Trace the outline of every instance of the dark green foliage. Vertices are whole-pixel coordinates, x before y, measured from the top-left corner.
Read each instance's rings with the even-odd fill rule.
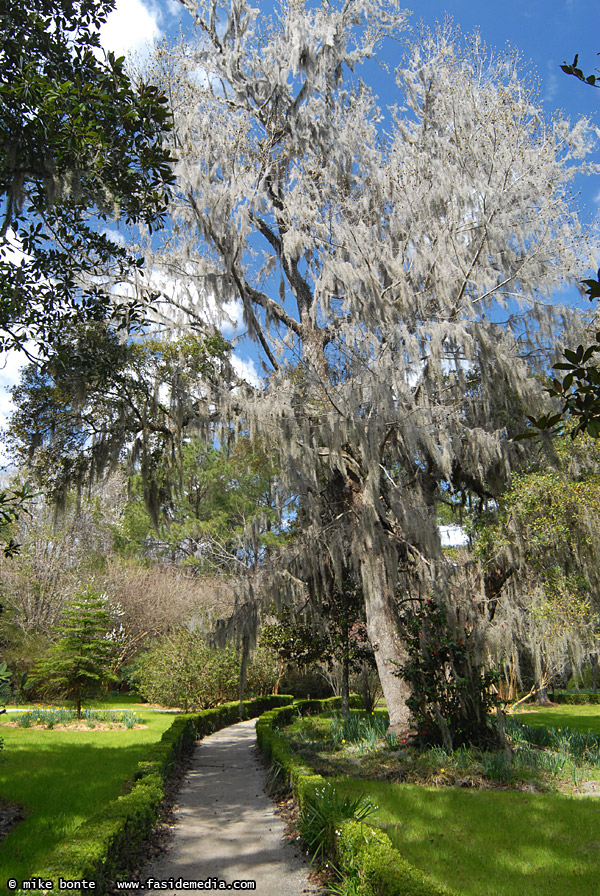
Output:
[[[42,354],[51,354],[66,322],[112,318],[114,324],[127,326],[131,308],[113,310],[110,298],[94,278],[111,268],[117,278],[136,263],[125,248],[105,235],[105,222],[117,218],[131,224],[142,223],[151,228],[161,225],[172,181],[170,154],[162,142],[171,125],[166,99],[155,86],[141,82],[134,85],[125,71],[124,59],[99,53],[98,29],[114,6],[114,0],[28,0],[27,4],[0,0],[1,57],[0,62],[0,197],[3,206],[0,227],[0,350],[23,346],[32,338]]]
[[[6,662],[0,662],[0,703],[6,702],[6,701],[10,695],[11,683],[12,676],[10,671],[7,666]]]
[[[537,429],[544,430],[551,429],[566,415],[576,423],[570,434],[574,438],[583,431],[594,438],[600,438],[600,369],[597,362],[597,354],[600,350],[600,330],[595,335],[595,341],[587,346],[580,345],[574,350],[568,348],[564,350],[562,360],[552,367],[558,374],[548,388],[550,394],[562,400],[563,404],[561,414],[537,419],[530,417],[530,421]],[[600,298],[600,269],[597,278],[583,281],[590,300]]]
[[[31,678],[38,690],[45,694],[73,699],[76,704],[78,717],[81,717],[81,706],[84,696],[93,696],[111,679],[110,666],[112,655],[112,645],[107,635],[111,622],[104,597],[89,589],[82,592],[66,605],[61,624],[56,629],[59,639],[34,667]]]
[[[407,702],[421,742],[428,744],[443,744],[448,750],[464,744],[485,745],[498,739],[497,730],[490,717],[491,710],[499,704],[499,697],[493,693],[493,687],[499,679],[498,671],[491,669],[482,669],[474,654],[474,645],[469,633],[455,625],[450,626],[447,609],[430,598],[416,610],[405,613],[401,619],[401,630],[409,658],[396,672],[410,684],[412,693]]]
[[[579,80],[591,86],[600,88],[600,80],[596,75],[592,74],[586,76],[578,66],[578,54],[576,54],[572,64],[563,63],[560,67],[563,72],[567,74],[575,77]]]
[[[0,490],[0,544],[5,556],[9,558],[15,556],[19,553],[20,547],[13,537],[12,532],[14,524],[18,522],[21,513],[28,513],[28,503],[33,496],[27,484],[20,487],[7,490]],[[3,607],[0,603],[0,613]]]

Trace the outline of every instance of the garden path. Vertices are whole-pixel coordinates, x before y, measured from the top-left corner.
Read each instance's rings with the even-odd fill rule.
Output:
[[[309,879],[308,862],[294,843],[286,840],[284,822],[275,812],[275,805],[266,792],[266,771],[256,755],[255,720],[248,720],[223,729],[202,739],[196,747],[192,765],[179,794],[175,825],[165,851],[139,874],[148,891],[182,894],[190,892],[183,882],[212,880],[203,889],[248,889],[260,896],[315,896],[320,891]],[[257,882],[248,886],[228,887],[235,881]],[[168,882],[166,889],[149,879]]]

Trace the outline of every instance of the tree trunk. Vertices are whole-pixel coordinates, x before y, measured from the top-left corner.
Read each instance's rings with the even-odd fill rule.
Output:
[[[341,714],[343,718],[348,718],[350,714],[349,700],[350,686],[349,688],[350,667],[348,646],[346,643],[346,648],[343,655],[342,662],[341,702]]]
[[[542,686],[537,689],[536,694],[536,704],[541,706],[548,705],[550,702],[548,695],[546,686]]]
[[[590,654],[590,660],[592,679],[592,689],[594,694],[598,693],[597,692],[597,654]]]
[[[549,682],[549,678],[546,669],[546,664],[538,647],[534,659],[534,673],[535,695],[535,701],[537,705],[545,705],[550,703],[547,692],[547,686]]]
[[[374,651],[377,668],[390,719],[390,729],[396,733],[408,731],[410,711],[405,701],[410,695],[409,685],[395,674],[399,665],[405,662],[406,656],[398,631],[394,593],[386,568],[385,559],[380,553],[373,550],[366,550],[361,567],[368,634]]]

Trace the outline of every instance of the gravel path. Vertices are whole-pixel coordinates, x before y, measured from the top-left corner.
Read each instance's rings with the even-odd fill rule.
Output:
[[[275,806],[265,791],[266,771],[255,755],[255,720],[249,720],[221,730],[201,740],[196,748],[192,766],[184,781],[178,800],[175,825],[166,851],[144,870],[139,877],[149,891],[180,894],[195,890],[249,889],[261,896],[316,896],[318,888],[309,881],[307,860],[293,844],[286,841],[284,821],[275,814]]]

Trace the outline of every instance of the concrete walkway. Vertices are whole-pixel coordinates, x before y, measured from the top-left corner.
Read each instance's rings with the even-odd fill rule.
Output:
[[[185,780],[179,796],[175,826],[166,851],[142,872],[140,879],[148,891],[167,893],[188,893],[192,890],[244,889],[262,896],[314,896],[319,890],[309,882],[307,861],[295,844],[285,841],[283,820],[275,814],[275,806],[265,791],[266,771],[255,756],[255,720],[249,720],[221,730],[201,740],[196,748],[192,767]],[[167,887],[161,886],[155,881],[168,881]]]

